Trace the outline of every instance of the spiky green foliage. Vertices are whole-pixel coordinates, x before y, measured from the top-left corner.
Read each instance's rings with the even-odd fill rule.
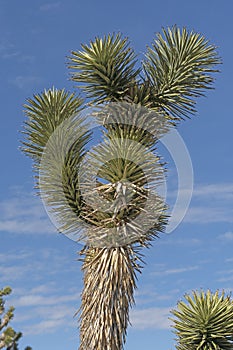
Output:
[[[29,117],[25,124],[24,138],[22,151],[33,158],[36,172],[36,186],[39,190],[39,194],[55,214],[60,224],[60,231],[72,230],[73,226],[77,227],[77,220],[82,205],[78,181],[78,167],[85,152],[85,146],[90,137],[90,133],[84,123],[83,118],[78,118],[81,108],[82,100],[69,93],[63,90],[52,89],[46,90],[41,94],[35,95],[33,99],[27,99],[25,114]]]
[[[91,224],[87,230],[88,241],[96,246],[113,246],[124,245],[144,238],[150,240],[150,235],[153,235],[151,227],[155,227],[157,232],[161,231],[164,224],[163,218],[165,207],[163,202],[157,193],[158,184],[162,181],[164,173],[159,157],[152,152],[155,140],[142,126],[144,122],[151,118],[156,125],[156,117],[148,112],[148,119],[146,118],[147,110],[127,104],[111,104],[96,113],[100,123],[109,131],[104,133],[104,140],[90,152],[80,171],[80,177],[83,199],[90,206],[83,207],[83,218]],[[94,178],[99,177],[96,186]],[[119,112],[122,117],[120,123]],[[129,124],[124,121],[126,117]]]
[[[166,111],[167,114],[173,118],[181,118],[189,116],[189,114],[195,112],[195,98],[204,94],[204,90],[209,89],[213,81],[212,73],[217,71],[215,67],[220,62],[216,50],[215,46],[211,45],[202,35],[194,32],[188,32],[185,28],[181,30],[175,26],[172,28],[164,29],[162,34],[158,34],[151,47],[148,47],[144,64],[144,68],[146,75],[149,79],[152,86],[152,106],[159,106]]]
[[[135,103],[164,112],[167,118],[174,120],[180,120],[195,112],[196,98],[204,94],[205,90],[210,88],[213,81],[212,73],[216,72],[215,66],[220,63],[215,46],[211,45],[203,36],[192,31],[188,32],[186,28],[180,29],[175,26],[164,30],[162,34],[158,34],[151,47],[148,47],[141,69],[135,69],[135,55],[132,49],[128,47],[128,41],[119,35],[109,35],[91,42],[90,46],[82,45],[82,51],[72,51],[69,67],[73,69],[72,79],[79,83],[85,83],[82,87],[87,93],[87,97],[94,97],[94,102],[116,101],[122,99]]]
[[[140,71],[135,69],[135,55],[133,51],[129,46],[128,38],[124,38],[119,34],[113,35],[115,34],[97,38],[88,45],[82,45],[82,51],[71,51],[72,55],[70,58],[69,68],[73,69],[72,79],[75,81],[83,84],[82,88],[87,92],[87,97],[94,98],[94,102],[99,102],[119,100],[126,92],[132,84],[139,72]]]
[[[75,115],[79,112],[83,101],[75,96],[74,93],[70,94],[66,91],[64,89],[60,90],[54,88],[52,89],[46,90],[41,94],[34,95],[33,99],[29,98],[24,106],[25,108],[25,113],[28,118],[25,124],[24,130],[25,138],[22,149],[24,153],[33,158],[33,159],[37,164],[39,163],[45,147],[51,135],[61,123]]]
[[[177,318],[172,319],[174,323],[173,326],[177,337],[177,344],[176,348],[179,350],[233,350],[233,302],[230,296],[226,296],[223,291],[221,294],[217,291],[214,293],[208,290],[207,292],[202,291],[200,292],[193,291],[191,295],[185,295],[186,302],[182,301],[179,302],[176,310],[172,310],[172,314]]]
[[[149,229],[154,226],[161,228],[158,224],[159,218],[164,214],[164,203],[156,193],[155,185],[152,181],[156,179],[158,182],[161,175],[161,168],[155,163],[157,159],[151,155],[149,151],[142,152],[141,147],[123,139],[115,139],[110,142],[106,142],[101,145],[96,147],[89,155],[86,167],[82,176],[83,181],[82,186],[82,195],[86,205],[82,207],[82,217],[89,224],[86,229],[87,240],[90,245],[100,246],[105,247],[123,245],[145,237],[149,238],[152,233]],[[96,169],[99,169],[98,176],[99,180],[96,186],[93,186],[93,179]],[[151,178],[148,177],[145,171],[150,172]]]

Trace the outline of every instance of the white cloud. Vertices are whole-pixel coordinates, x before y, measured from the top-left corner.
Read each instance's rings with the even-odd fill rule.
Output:
[[[166,235],[171,237],[168,239],[163,239],[159,241],[159,244],[162,245],[170,245],[183,246],[187,247],[190,246],[197,246],[201,244],[202,242],[200,239],[194,238],[193,237],[180,239],[175,237],[174,240],[170,233]]]
[[[233,243],[233,233],[232,231],[228,231],[218,237],[220,238],[220,239],[226,242],[232,241]]]
[[[233,221],[233,217],[232,208],[224,203],[223,204],[210,202],[211,203],[209,203],[205,205],[191,206],[188,211],[184,219],[184,222],[189,223],[196,223],[201,224],[223,222],[232,223]]]
[[[39,85],[43,82],[43,79],[41,77],[29,75],[27,76],[19,75],[14,78],[9,80],[10,83],[20,89],[26,89]]]
[[[14,253],[16,254],[11,253],[5,254],[7,253],[0,253],[0,264],[8,263],[9,262],[13,263],[17,263],[21,260],[24,260],[33,256],[32,252],[30,251],[21,250],[16,252]]]
[[[0,231],[15,233],[36,234],[41,234],[51,232],[53,232],[53,230],[50,226],[47,219],[41,218],[35,219],[37,218],[31,218],[31,220],[25,219],[22,220],[18,218],[17,220],[11,219],[13,220],[5,220],[0,222]]]
[[[30,267],[26,266],[22,269],[22,267],[13,265],[14,266],[5,266],[1,265],[0,268],[0,279],[1,283],[10,283],[13,281],[19,280],[23,278],[28,272],[29,268]]]
[[[10,43],[10,42],[5,39],[1,39],[0,42],[0,58],[5,59],[18,57],[19,53],[16,49],[15,51],[14,45]]]
[[[56,232],[55,227],[51,223],[39,198],[25,193],[1,202],[0,203],[0,211],[1,215],[0,220],[0,231],[4,232],[26,234],[48,234]],[[0,257],[1,260],[1,254]]]
[[[0,59],[7,60],[13,59],[15,61],[25,63],[31,63],[35,60],[35,56],[29,55],[31,54],[24,53],[17,48],[16,46],[9,41],[8,40],[0,39]]]
[[[195,223],[202,224],[220,222],[224,222],[233,223],[233,183],[215,183],[217,184],[200,185],[196,185],[193,192],[192,199],[191,203],[187,212],[182,222],[189,223]],[[179,219],[182,215],[184,210],[181,206],[181,209],[178,208],[170,220],[174,223],[179,222]],[[173,198],[177,195],[175,191],[170,193],[168,197]],[[185,192],[186,190],[182,190]]]
[[[28,302],[33,304],[33,300],[31,298],[32,295],[38,298],[38,295],[45,294],[46,287],[40,287],[38,291],[36,287],[41,286],[46,278],[53,282],[57,279],[60,283],[61,276],[76,272],[76,276],[79,276],[79,269],[76,262],[71,260],[67,259],[67,254],[62,254],[61,250],[57,249],[49,249],[45,248],[43,249],[34,249],[29,253],[23,251],[21,259],[19,256],[21,252],[16,250],[18,249],[1,254],[0,275],[0,280],[2,283],[11,285],[14,289],[18,287],[16,303],[28,304],[24,297],[29,296]],[[35,288],[33,291],[27,290],[22,293],[20,284],[24,280]],[[79,281],[74,278],[66,283],[66,285],[71,285],[75,279],[76,281],[76,286],[79,286]],[[54,285],[52,290],[52,285],[47,283],[51,288],[50,292],[52,292],[58,287]],[[37,299],[43,304],[44,300],[45,299]],[[77,288],[76,290],[72,293],[77,293]],[[4,260],[4,254],[6,258]]]
[[[165,275],[172,274],[177,274],[191,271],[196,270],[200,267],[197,266],[193,266],[189,267],[179,268],[173,269],[169,269],[164,271],[163,273],[167,274]]]
[[[56,290],[54,283],[53,283],[49,282],[51,283],[42,284],[35,287],[31,289],[31,293],[36,295],[40,293],[40,294],[44,294],[47,295],[51,293],[51,292],[55,292]]]
[[[222,277],[218,279],[217,278],[217,282],[222,282],[220,283],[226,282],[233,281],[233,276],[230,276],[226,277]],[[233,272],[233,271],[231,272],[232,274]]]
[[[17,298],[15,295],[9,302],[16,307],[15,323],[17,324],[17,327],[21,329],[25,335],[46,334],[58,331],[59,329],[63,329],[69,326],[74,326],[74,322],[78,322],[74,317],[80,303],[80,292],[73,293],[72,290],[67,288],[67,291],[64,291],[64,287],[60,286],[55,289],[55,285],[49,282],[48,286],[43,284],[31,289],[27,289],[23,288],[14,290],[12,294],[17,294]],[[38,294],[40,290],[42,294]]]
[[[74,320],[74,315],[80,305],[81,287],[81,274],[75,261],[71,261],[67,258],[67,254],[61,254],[60,250],[54,248],[50,249],[40,249],[33,251],[29,255],[30,247],[27,252],[26,250],[22,251],[22,259],[17,257],[17,254],[12,251],[1,254],[0,275],[0,280],[3,285],[10,285],[13,290],[12,294],[8,297],[7,304],[12,305],[16,308],[14,322],[16,328],[21,330],[24,335],[43,334],[50,333],[65,329],[68,327],[75,327],[74,321],[77,323],[77,319]],[[73,278],[66,278],[66,274],[73,276],[75,270],[76,274]]]
[[[33,307],[29,308],[23,312],[18,313],[19,309],[16,309],[16,313],[15,322],[18,328],[20,328],[24,335],[32,335],[41,334],[45,335],[46,334],[55,332],[59,330],[70,326],[73,327],[75,322],[78,322],[73,317],[76,311],[75,308],[68,304],[64,304],[62,305],[58,305],[42,307]]]
[[[233,258],[228,258],[224,261],[229,262],[233,262]]]
[[[137,329],[166,329],[170,328],[171,323],[168,318],[170,312],[170,308],[166,307],[165,308],[151,307],[153,308],[148,308],[139,310],[135,309],[130,311],[130,320],[132,324],[133,327]]]
[[[199,266],[195,265],[196,266],[191,266],[175,268],[168,269],[166,268],[159,271],[155,271],[151,272],[151,275],[168,275],[184,273],[192,271],[199,269]]]
[[[135,297],[136,305],[140,308],[145,308],[145,306],[158,305],[158,303],[163,303],[159,305],[159,306],[163,304],[168,301],[171,302],[175,301],[174,302],[175,304],[176,300],[180,297],[181,292],[179,288],[169,290],[168,288],[165,293],[161,293],[161,292],[160,288],[156,285],[155,286],[154,280],[150,283],[144,283],[140,288],[135,291]]]
[[[56,331],[60,328],[63,328],[66,323],[64,320],[65,319],[55,319],[51,320],[44,320],[35,324],[33,324],[24,328],[23,331],[24,335],[32,335],[45,334],[52,333]]]
[[[216,280],[219,282],[224,282],[233,281],[233,269],[231,268],[232,269],[221,270],[217,271],[217,274],[221,276],[221,277]],[[233,260],[229,259],[226,261],[230,262]]]
[[[209,197],[213,198],[213,197],[217,199],[217,200],[222,199],[226,200],[227,199],[233,199],[233,183],[215,183],[211,184],[194,184],[193,192],[192,193],[192,197],[199,198],[205,198],[209,199]],[[177,194],[177,190],[173,190],[175,191],[169,191],[168,196],[172,198],[176,196]],[[184,195],[185,195],[190,192],[190,189],[186,188],[188,189],[183,189],[181,190]]]
[[[27,293],[27,294],[17,298],[14,302],[14,306],[18,307],[27,306],[25,307],[34,306],[55,305],[63,304],[64,303],[77,300],[80,298],[80,293],[58,296],[53,295],[49,296],[47,295],[31,294]]]
[[[60,7],[61,3],[59,2],[54,2],[52,3],[46,3],[40,6],[40,11],[44,11],[45,12],[49,11],[54,10]]]
[[[193,195],[195,196],[202,197],[209,197],[226,200],[227,199],[233,199],[233,183],[217,183],[213,184],[203,185],[198,185],[194,187]]]

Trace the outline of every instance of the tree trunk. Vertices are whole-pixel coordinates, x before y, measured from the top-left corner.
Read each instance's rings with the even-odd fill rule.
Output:
[[[136,273],[141,267],[138,263],[141,259],[136,249],[131,246],[126,247],[108,248],[91,248],[87,247],[80,253],[85,256],[83,260],[84,284],[84,289],[82,295],[82,300],[80,320],[80,345],[79,350],[122,350],[126,337],[126,332],[129,321],[129,308],[134,302],[133,292],[136,287]]]

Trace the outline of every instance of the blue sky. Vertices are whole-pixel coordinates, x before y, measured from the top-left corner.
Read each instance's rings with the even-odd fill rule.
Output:
[[[72,318],[80,303],[80,293],[82,289],[82,275],[77,253],[81,246],[58,234],[50,222],[40,201],[34,194],[31,161],[18,151],[20,133],[24,119],[22,106],[28,96],[52,86],[74,90],[73,84],[70,80],[65,62],[69,52],[80,48],[80,43],[87,43],[96,36],[119,31],[130,38],[132,45],[139,54],[144,52],[147,44],[151,43],[155,33],[166,27],[175,24],[199,31],[218,47],[218,51],[223,61],[220,74],[216,77],[215,90],[208,92],[207,97],[199,100],[197,115],[181,124],[178,129],[190,153],[194,172],[194,192],[188,212],[179,227],[170,234],[163,234],[145,254],[146,265],[139,279],[136,294],[136,304],[131,313],[132,326],[129,330],[125,350],[153,349],[162,350],[176,348],[168,317],[169,311],[184,294],[194,289],[224,289],[229,292],[233,290],[233,190],[232,133],[233,129],[232,112],[232,97],[233,55],[232,2],[208,1],[198,0],[191,2],[181,0],[153,1],[84,1],[25,1],[16,2],[1,0],[0,7],[1,130],[0,145],[1,158],[0,227],[0,286],[11,285],[14,291],[8,302],[16,306],[14,326],[24,333],[21,346],[31,345],[34,350],[56,349],[60,350],[77,348],[78,342],[77,319]],[[169,168],[168,181],[169,185],[168,202],[172,204],[177,174],[172,160],[164,152]]]

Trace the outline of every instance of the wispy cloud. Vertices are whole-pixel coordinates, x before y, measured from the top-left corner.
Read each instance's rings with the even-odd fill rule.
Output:
[[[222,222],[233,223],[233,183],[218,183],[214,184],[200,184],[195,186],[194,189],[190,206],[182,222],[189,223],[207,224],[210,223]],[[181,215],[178,208],[177,210],[171,218],[172,222],[178,222]],[[172,198],[176,197],[176,192],[172,192],[168,195]]]
[[[228,231],[218,236],[218,238],[227,243],[227,242],[232,241],[233,243],[233,233],[232,231]]]
[[[5,39],[1,39],[0,42],[0,58],[3,59],[12,58],[17,57],[19,54],[20,53],[16,50],[15,49],[14,45],[7,40]]]
[[[163,239],[159,241],[159,244],[163,246],[164,244],[165,246],[172,245],[181,246],[190,247],[188,246],[194,247],[199,246],[203,242],[199,239],[191,237],[189,238],[179,238],[175,237],[174,240],[172,235],[172,238],[169,232],[168,237],[169,235],[169,239],[164,239],[164,236]]]
[[[78,271],[77,262],[67,259],[67,255],[61,254],[61,250],[53,248],[33,249],[28,248],[29,253],[24,252],[22,258],[19,258],[21,251],[14,250],[8,253],[1,253],[0,276],[0,281],[5,284],[9,284],[16,287],[23,279],[28,281],[26,283],[32,283],[35,289],[31,294],[35,295],[42,294],[43,291],[37,291],[35,287],[42,282],[45,277],[53,281],[56,276],[59,282],[63,275],[69,273],[73,273]],[[17,302],[20,302],[20,288],[17,297]],[[28,290],[27,293],[22,295],[30,295]],[[71,285],[73,281],[69,281]],[[6,258],[4,261],[4,254]]]
[[[232,199],[233,201],[233,183],[214,183],[212,184],[194,184],[194,187],[192,193],[192,197],[201,199],[205,198],[209,199],[209,197],[217,199],[217,200],[222,199],[226,200],[227,199]],[[177,194],[177,190],[168,192],[168,196],[171,198],[175,197]],[[184,194],[188,193],[191,189],[181,189]]]
[[[227,268],[226,269],[218,270],[216,274],[221,276],[217,279],[217,281],[222,283],[225,282],[233,281],[233,273],[232,264],[223,265]],[[233,260],[233,259],[229,258],[229,259],[224,260],[229,263],[229,262],[231,263]]]
[[[5,60],[9,60],[13,59],[15,61],[23,63],[30,63],[34,61],[35,57],[27,53],[22,52],[21,50],[17,48],[14,44],[9,41],[5,39],[0,39],[0,59]]]
[[[147,329],[166,329],[170,328],[171,323],[168,318],[170,312],[170,308],[167,307],[163,308],[151,307],[153,308],[148,308],[139,310],[135,309],[131,311],[130,316],[130,318],[133,328],[142,330]]]
[[[12,281],[16,282],[14,281],[20,280],[27,275],[28,272],[30,272],[30,270],[29,266],[24,266],[23,270],[22,267],[23,266],[14,266],[16,265],[9,266],[5,266],[1,265],[0,268],[0,277],[1,283],[5,283],[8,284],[12,282]]]
[[[75,261],[71,261],[67,259],[67,255],[54,248],[45,248],[30,252],[30,248],[24,250],[20,260],[13,250],[8,253],[1,253],[0,276],[0,281],[5,285],[10,285],[13,289],[13,293],[9,296],[8,305],[13,305],[16,307],[14,324],[16,324],[16,328],[20,329],[25,335],[40,334],[46,334],[66,329],[68,327],[75,327],[74,322],[78,322],[72,318],[80,305],[81,283],[81,279],[79,275],[79,270]],[[74,271],[76,276],[71,279],[66,278],[67,273],[74,276]]]
[[[46,334],[55,332],[68,326],[74,326],[74,315],[76,311],[77,305],[80,298],[80,293],[68,294],[58,294],[61,292],[58,287],[58,291],[52,294],[47,291],[47,295],[32,294],[32,291],[28,291],[24,290],[24,295],[12,300],[13,305],[16,306],[17,313],[17,322],[25,335]]]
[[[229,199],[233,200],[233,183],[217,183],[213,184],[199,185],[194,187],[193,196],[200,197],[210,197],[218,199],[228,200]]]
[[[14,78],[10,79],[9,78],[9,83],[15,86],[20,89],[26,89],[31,88],[31,87],[40,85],[43,81],[44,80],[40,77],[32,75],[19,75]]]
[[[61,1],[57,2],[46,3],[40,6],[40,11],[51,11],[56,9],[60,7],[61,3],[59,2]]]
[[[62,317],[63,318],[53,319],[44,319],[43,321],[35,323],[36,324],[30,324],[30,326],[23,327],[23,333],[25,336],[30,335],[35,335],[44,334],[42,335],[53,333],[59,330],[61,330],[65,327],[71,323],[69,322],[68,324],[66,318]]]
[[[153,282],[145,284],[143,284],[139,289],[135,291],[135,295],[136,305],[140,308],[151,307],[151,305],[162,306],[169,301],[169,303],[174,302],[175,304],[177,300],[182,292],[178,288],[174,289],[170,289],[168,288],[165,293],[161,293],[161,291],[159,287]]]
[[[220,271],[217,273],[221,275],[221,277],[216,280],[219,282],[224,282],[233,281],[233,271],[232,269],[228,269],[230,270]]]
[[[17,196],[11,198],[0,202],[0,231],[4,232],[26,234],[48,234],[57,231],[51,223],[39,198],[25,193],[22,193]]]
[[[233,258],[228,258],[224,261],[229,262],[233,262]]]
[[[184,222],[189,223],[205,224],[222,222],[233,223],[233,218],[232,207],[230,207],[225,203],[216,203],[210,202],[205,205],[201,204],[197,206],[191,206],[191,207],[188,211],[184,219]]]
[[[19,261],[26,260],[24,259],[31,258],[33,255],[32,251],[19,250],[21,251],[17,251],[17,255],[16,253],[7,253],[9,254],[4,253],[0,253],[0,264],[9,263],[7,262],[19,263]]]
[[[80,295],[79,293],[75,294],[58,296],[58,295],[54,296],[54,295],[49,296],[47,295],[43,295],[31,293],[32,294],[28,293],[27,294],[17,298],[14,302],[15,307],[24,306],[47,306],[63,304],[67,302],[73,301],[79,299]]]
[[[199,266],[195,265],[196,266],[179,267],[170,269],[168,268],[164,268],[157,271],[155,271],[151,272],[151,275],[168,275],[179,274],[188,272],[196,270],[200,269],[199,268]]]
[[[233,281],[233,275],[225,277],[222,277],[218,279],[217,278],[217,282],[222,282],[220,283],[229,282]],[[230,272],[233,274],[233,271]]]
[[[30,324],[30,326],[27,326],[23,328],[23,331],[24,335],[37,335],[41,334],[45,335],[46,334],[53,333],[63,328],[66,324],[64,317],[63,318],[57,319],[45,319],[42,321],[35,324]]]

